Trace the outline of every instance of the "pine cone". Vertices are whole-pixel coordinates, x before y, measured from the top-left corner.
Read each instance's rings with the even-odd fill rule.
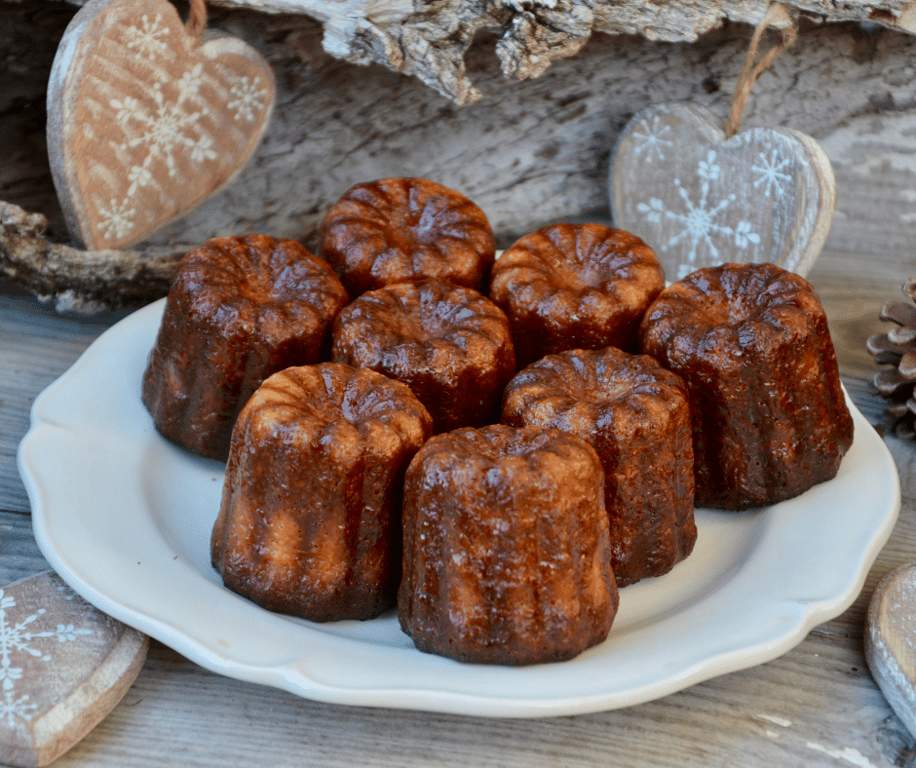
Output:
[[[894,419],[893,430],[898,436],[911,439],[916,437],[916,397],[913,392],[916,385],[916,304],[898,300],[893,300],[884,305],[879,319],[895,322],[899,327],[885,334],[876,334],[869,338],[866,345],[869,352],[875,357],[875,361],[881,368],[874,378],[873,383],[879,394],[889,399],[887,410]],[[901,289],[916,303],[916,278],[911,278]]]

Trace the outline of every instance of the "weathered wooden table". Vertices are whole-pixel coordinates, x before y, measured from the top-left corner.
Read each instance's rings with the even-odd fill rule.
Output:
[[[704,682],[666,698],[626,709],[580,716],[532,720],[503,720],[328,705],[304,700],[281,691],[224,678],[203,669],[155,641],[144,668],[130,692],[109,717],[56,764],[62,766],[337,766],[589,766],[593,765],[729,767],[758,766],[854,766],[861,768],[916,764],[914,744],[876,686],[864,661],[862,646],[865,611],[877,581],[895,567],[916,558],[916,445],[886,437],[901,474],[903,505],[898,524],[876,562],[858,599],[843,615],[814,629],[799,646],[772,662]],[[120,318],[62,316],[9,285],[1,285],[0,298],[0,585],[48,568],[32,537],[29,502],[16,470],[15,451],[29,424],[29,407],[37,394],[68,368],[101,332]],[[876,318],[885,299],[900,297],[901,282],[916,272],[916,264],[887,263],[877,247],[872,255],[825,251],[811,276],[827,308],[845,384],[861,411],[874,425],[882,423],[884,404],[867,387],[875,366],[863,343],[869,334],[888,328]]]

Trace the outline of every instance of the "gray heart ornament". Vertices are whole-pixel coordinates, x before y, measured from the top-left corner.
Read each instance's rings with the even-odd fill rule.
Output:
[[[788,128],[751,128],[727,138],[721,121],[700,106],[684,103],[655,105],[635,115],[619,135],[613,155],[609,183],[611,214],[616,226],[636,234],[656,251],[670,280],[678,280],[698,268],[729,262],[773,262],[804,277],[814,264],[830,230],[836,203],[835,179],[828,156],[812,137]]]

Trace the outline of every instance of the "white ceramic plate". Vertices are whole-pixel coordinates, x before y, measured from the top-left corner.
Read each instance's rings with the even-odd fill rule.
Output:
[[[632,705],[669,694],[704,679],[771,660],[799,643],[812,627],[843,612],[859,593],[868,570],[890,533],[900,505],[896,469],[880,438],[856,410],[856,439],[836,478],[793,500],[763,509],[739,514],[698,510],[699,537],[694,553],[666,576],[622,589],[618,617],[607,641],[569,662],[521,668],[467,665],[417,651],[390,614],[372,621],[319,625],[270,613],[223,588],[209,561],[209,532],[218,510],[223,474],[222,464],[195,458],[157,435],[139,397],[141,376],[160,321],[162,301],[129,316],[100,337],[65,375],[43,392],[33,405],[32,426],[19,448],[20,469],[31,500],[35,534],[43,554],[69,585],[98,608],[154,637],[207,668],[229,676],[282,688],[311,699],[347,704],[431,710],[487,716],[542,716],[597,711]]]

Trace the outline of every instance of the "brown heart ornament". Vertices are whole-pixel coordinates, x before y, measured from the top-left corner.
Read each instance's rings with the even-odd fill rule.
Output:
[[[78,741],[105,717],[123,697],[143,666],[149,642],[146,636],[108,616],[80,598],[55,574],[48,572],[16,582],[0,589],[0,763],[24,767],[48,765]]]
[[[90,250],[122,249],[183,215],[229,182],[250,158],[267,127],[275,99],[275,81],[269,64],[249,44],[229,35],[208,31],[197,39],[191,37],[169,0],[91,0],[76,13],[59,44],[48,87],[48,148],[55,185],[72,236]]]
[[[702,108],[690,103],[655,105],[635,115],[620,134],[613,156],[609,185],[612,216],[616,226],[636,234],[656,251],[670,280],[678,280],[698,268],[729,262],[771,262],[804,276],[810,270],[822,248],[832,223],[836,198],[835,181],[829,159],[813,138],[795,130],[779,128],[752,128],[727,138],[721,121]]]

